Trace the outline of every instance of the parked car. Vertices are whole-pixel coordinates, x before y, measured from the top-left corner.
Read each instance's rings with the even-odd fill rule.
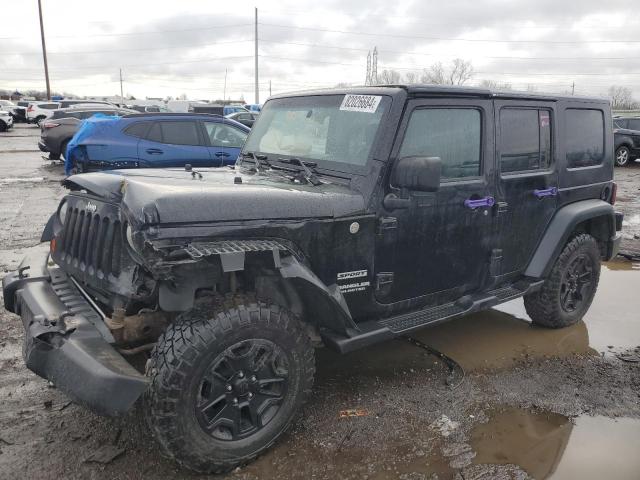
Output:
[[[16,102],[16,107],[14,107],[14,122],[19,123],[17,122],[26,123],[27,121],[27,117],[26,112],[30,102],[20,100]]]
[[[0,109],[0,132],[3,132],[9,130],[13,125],[13,118],[12,114],[8,111],[4,110],[3,111],[1,106]]]
[[[0,110],[2,110],[8,112],[14,119],[15,121],[16,114],[15,110],[17,106],[13,101],[0,99]]]
[[[634,162],[640,155],[640,117],[614,117],[613,121],[614,125],[614,134],[615,162],[616,166],[626,166]]]
[[[5,308],[24,317],[26,365],[84,406],[106,415],[123,415],[142,397],[141,409],[164,454],[199,472],[226,472],[257,457],[282,436],[312,390],[315,367],[314,346],[322,343],[342,354],[521,297],[534,326],[560,329],[578,323],[587,312],[596,292],[602,261],[615,257],[621,240],[622,215],[614,211],[612,116],[608,100],[496,92],[484,89],[413,85],[328,90],[270,97],[248,138],[235,169],[198,172],[181,169],[120,171],[71,176],[64,182],[71,192],[62,200],[42,234],[51,248],[22,262],[18,271],[3,278]],[[118,120],[118,137],[139,137],[138,152],[163,146],[148,139],[163,132],[161,124],[180,117]],[[215,128],[231,120],[184,117],[202,128],[180,126],[170,135],[194,140],[207,131],[204,122]],[[124,354],[151,348],[144,374],[132,367]]]
[[[247,112],[236,112],[229,115],[226,115],[226,117],[236,121],[250,128],[251,128],[258,117],[258,114]]]
[[[132,105],[127,108],[129,108],[138,112],[143,113],[158,113],[167,112],[167,111],[166,107],[162,107],[157,105]]]
[[[261,111],[262,105],[260,104],[247,104],[243,107],[247,110],[251,112],[258,113]]]
[[[75,169],[81,172],[100,169],[147,167],[172,167],[190,164],[195,167],[233,165],[236,160],[249,131],[247,127],[235,121],[214,115],[190,114],[137,114],[106,122],[96,121],[102,125],[93,132],[83,136],[82,128],[69,144],[69,158],[65,159],[65,171],[69,174]]]
[[[110,108],[106,105],[96,108],[79,108],[79,105],[75,105],[69,108],[55,110],[50,118],[41,123],[42,132],[40,140],[38,144],[40,151],[49,153],[49,159],[53,160],[57,160],[66,155],[66,148],[72,138],[78,129],[82,121],[97,114],[125,116],[124,115],[136,114],[138,112],[128,109]]]
[[[193,104],[189,106],[189,113],[203,113],[219,115],[227,116],[237,112],[248,113],[248,111],[244,107],[238,106],[220,105],[203,103],[201,104]]]
[[[35,102],[30,102],[26,112],[27,122],[32,123],[38,124],[52,115],[53,111],[60,108],[60,102],[53,102],[37,101]]]
[[[31,102],[27,110],[27,121],[30,123],[35,123],[39,125],[44,120],[51,117],[54,110],[65,108],[103,107],[114,107],[116,106],[108,102],[87,100],[59,100],[61,101],[49,102],[42,101],[40,102]]]

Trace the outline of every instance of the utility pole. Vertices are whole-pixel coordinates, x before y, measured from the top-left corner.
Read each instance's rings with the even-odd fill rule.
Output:
[[[254,34],[255,46],[254,60],[255,62],[255,103],[259,105],[259,85],[258,62],[258,10],[255,6],[255,30]]]
[[[572,82],[572,96],[574,95],[575,89],[575,82],[576,81]]]
[[[121,104],[124,105],[123,88],[123,83],[122,70],[120,67],[119,72],[120,86],[121,100]]]
[[[226,93],[227,75],[227,68],[225,68],[224,86],[223,89],[223,100],[226,100]]]
[[[269,80],[269,95],[271,98],[272,94],[272,87],[271,80]]]
[[[42,11],[41,4],[41,0],[38,0],[39,17],[41,34],[41,39],[43,55],[45,75],[47,96],[47,100],[51,100],[51,94],[47,59],[45,37],[43,23]]]

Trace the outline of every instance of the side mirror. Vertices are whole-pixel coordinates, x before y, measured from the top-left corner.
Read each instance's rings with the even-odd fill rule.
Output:
[[[440,185],[441,167],[441,159],[437,157],[408,156],[400,158],[397,162],[393,171],[392,184],[397,187],[404,188],[410,190],[426,192],[434,192],[438,190]]]

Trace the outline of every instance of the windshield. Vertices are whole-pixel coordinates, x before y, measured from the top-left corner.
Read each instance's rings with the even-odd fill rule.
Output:
[[[245,144],[243,151],[264,154],[271,158],[276,156],[297,157],[316,162],[320,167],[322,162],[335,162],[356,167],[366,165],[382,116],[389,107],[391,99],[385,96],[361,95],[348,94],[285,98],[272,100],[265,105]]]

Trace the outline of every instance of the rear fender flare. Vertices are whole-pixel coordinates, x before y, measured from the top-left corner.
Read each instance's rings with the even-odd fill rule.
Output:
[[[588,220],[604,217],[608,223],[609,235],[606,242],[616,234],[615,213],[612,205],[602,200],[591,199],[577,202],[567,205],[559,209],[549,224],[525,272],[526,276],[537,278],[545,278],[549,273],[559,255],[572,234],[578,225]]]

